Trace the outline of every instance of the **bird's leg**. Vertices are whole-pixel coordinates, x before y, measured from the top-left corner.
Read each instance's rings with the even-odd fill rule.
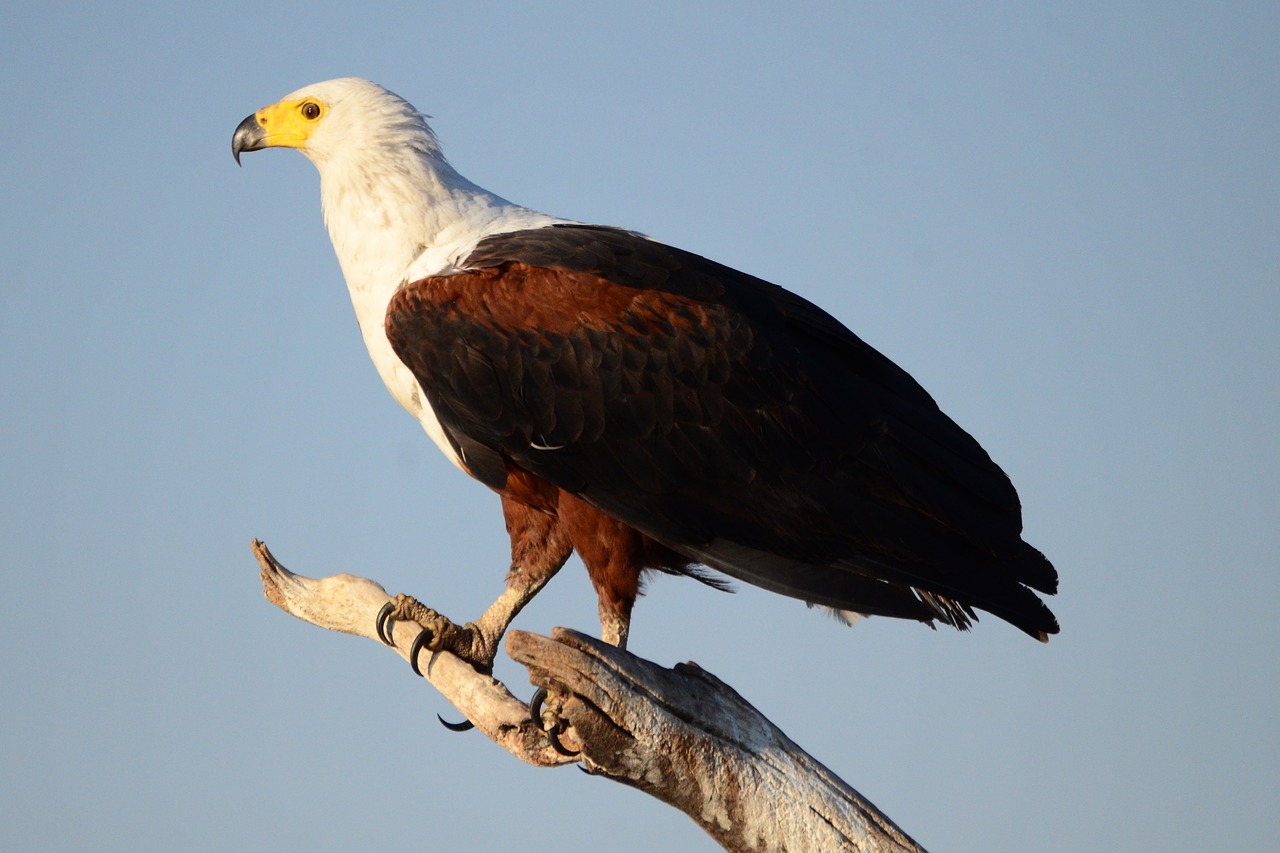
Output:
[[[530,701],[530,711],[532,720],[544,730],[553,748],[563,756],[572,757],[579,754],[564,746],[560,739],[560,734],[565,730],[566,725],[559,712],[559,699],[551,699],[546,688],[539,687]],[[631,602],[622,607],[607,603],[601,598],[599,609],[603,641],[625,650],[629,633]]]
[[[552,514],[538,511],[503,496],[503,506],[512,543],[512,561],[504,592],[478,619],[461,626],[409,596],[400,594],[379,617],[379,633],[386,636],[381,627],[392,620],[414,622],[422,628],[409,661],[417,672],[417,651],[447,651],[468,662],[480,672],[490,673],[501,639],[510,623],[525,605],[538,593],[563,565],[573,549],[567,534]]]
[[[610,517],[575,495],[563,492],[559,496],[557,512],[560,523],[569,533],[597,594],[602,639],[621,648],[626,648],[632,609],[639,592],[641,575],[655,545],[638,531]]]
[[[621,649],[626,649],[630,624],[630,606],[616,606],[613,602],[608,603],[602,598],[599,604],[599,613],[603,640]]]
[[[557,504],[557,513],[560,523],[568,533],[587,570],[598,597],[602,640],[625,650],[628,638],[632,608],[639,593],[640,578],[651,550],[645,537],[636,530],[613,519],[571,493],[561,491]],[[533,721],[546,731],[553,747],[563,755],[575,755],[560,744],[559,735],[566,728],[559,711],[564,697],[550,696],[540,687],[530,704]]]

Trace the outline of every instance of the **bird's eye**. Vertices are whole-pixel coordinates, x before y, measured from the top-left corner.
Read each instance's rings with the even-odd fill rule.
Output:
[[[309,120],[314,120],[318,118],[321,111],[319,106],[316,103],[308,102],[303,104],[301,111],[304,117]]]

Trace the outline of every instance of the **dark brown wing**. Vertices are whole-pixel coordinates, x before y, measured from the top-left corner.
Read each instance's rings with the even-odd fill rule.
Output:
[[[386,329],[395,351],[418,378],[442,424],[475,476],[500,489],[509,460],[700,562],[769,589],[829,607],[967,625],[974,606],[994,613],[1036,636],[1057,632],[1056,620],[1030,588],[1054,593],[1057,573],[1038,551],[1021,541],[1020,505],[1011,483],[975,441],[944,414],[916,381],[822,310],[781,288],[692,254],[620,230],[586,226],[556,226],[486,237],[466,260],[467,271],[406,284],[390,305]]]

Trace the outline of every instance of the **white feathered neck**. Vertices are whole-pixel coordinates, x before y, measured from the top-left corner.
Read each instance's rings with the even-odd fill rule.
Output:
[[[513,204],[467,180],[448,163],[423,115],[402,98],[367,80],[347,78],[307,86],[284,100],[315,99],[325,106],[323,117],[302,148],[319,171],[325,221],[370,355],[388,388],[398,402],[418,418],[447,455],[454,457],[413,377],[392,351],[383,327],[389,299],[403,283],[453,270],[484,236],[566,221]]]
[[[485,235],[561,221],[514,204],[468,181],[449,164],[424,116],[405,100],[369,81],[349,77],[308,86],[288,99],[315,98],[325,104],[326,113],[303,149],[320,173],[324,216],[337,257],[352,293],[371,291],[391,295],[408,272],[417,277],[448,271]]]

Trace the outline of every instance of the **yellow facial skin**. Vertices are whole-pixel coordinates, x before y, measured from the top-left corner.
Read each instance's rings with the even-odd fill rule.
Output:
[[[307,140],[327,111],[324,105],[313,99],[284,101],[259,109],[254,115],[264,132],[263,143],[265,147],[283,147],[300,148],[304,146]]]
[[[263,108],[245,119],[237,128],[233,137],[232,146],[233,155],[238,163],[241,152],[258,150],[268,147],[303,148],[328,111],[327,105],[313,98],[286,100]]]

